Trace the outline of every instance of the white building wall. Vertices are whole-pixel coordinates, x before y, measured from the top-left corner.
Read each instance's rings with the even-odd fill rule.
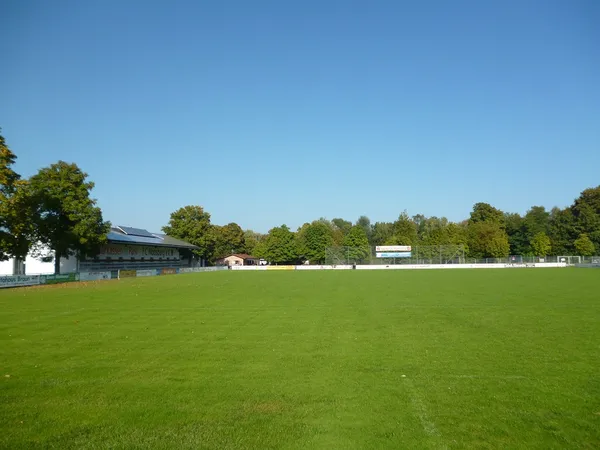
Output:
[[[0,261],[0,276],[5,275],[13,275],[13,259],[10,259],[6,261]]]
[[[25,271],[26,275],[49,274],[54,274],[54,261],[48,262],[43,262],[38,258],[28,255],[25,260]],[[60,269],[60,273],[63,274],[77,272],[78,264],[77,258],[73,256],[68,258],[61,258]]]
[[[78,257],[76,256],[70,256],[72,257],[65,258],[61,258],[60,268],[61,274],[72,273],[78,272],[79,270],[79,264]]]
[[[54,274],[54,262],[43,262],[39,259],[28,255],[25,259],[25,275],[48,274]]]
[[[25,275],[54,274],[54,261],[43,262],[40,257],[35,257],[28,255],[25,259]],[[61,258],[60,270],[62,274],[73,273],[78,271],[78,258],[74,256],[67,258]],[[0,276],[7,275],[16,275],[15,270],[15,262],[14,257],[6,261],[0,261]]]

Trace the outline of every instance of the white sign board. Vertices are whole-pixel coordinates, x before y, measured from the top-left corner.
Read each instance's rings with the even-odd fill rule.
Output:
[[[188,268],[190,267],[184,268],[179,268],[179,272],[180,274],[185,273],[190,273],[211,272],[220,271],[229,269],[228,266],[213,266],[209,267],[202,267]]]
[[[102,246],[98,255],[97,258],[102,259],[108,259],[106,258],[117,259],[122,258],[139,260],[143,258],[148,259],[152,258],[157,259],[180,260],[180,255],[178,249],[175,248],[165,247],[134,245],[111,244],[107,244]]]
[[[376,255],[377,258],[409,258],[413,255],[412,254],[411,252],[377,252]]]
[[[6,276],[0,277],[0,288],[5,287],[27,286],[36,285],[40,284],[40,275],[27,276],[29,275],[16,275],[14,276]]]
[[[80,281],[86,281],[103,280],[107,280],[111,278],[111,276],[110,272],[106,271],[94,271],[92,272],[81,272],[79,277]]]
[[[137,272],[137,277],[141,277],[156,276],[157,274],[157,270],[155,269],[145,269],[141,270],[139,269],[135,272]]]
[[[390,245],[388,246],[376,246],[376,252],[409,252],[413,249],[412,248],[411,246],[403,245]]]

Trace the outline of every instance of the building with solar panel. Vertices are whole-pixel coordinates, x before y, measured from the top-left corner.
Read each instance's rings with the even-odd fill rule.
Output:
[[[205,262],[195,256],[193,252],[197,247],[187,242],[163,234],[151,233],[144,229],[122,226],[112,227],[107,236],[108,242],[100,248],[100,252],[94,256],[85,256],[61,258],[60,267],[60,274],[79,272],[110,271],[116,270],[175,269],[203,266]],[[0,262],[0,275],[21,275],[54,274],[54,257],[50,252],[46,252],[47,256],[38,256],[28,255],[24,261],[12,259],[7,261]]]

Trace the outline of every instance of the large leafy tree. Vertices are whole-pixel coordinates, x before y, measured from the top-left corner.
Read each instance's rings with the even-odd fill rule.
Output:
[[[505,225],[503,212],[487,203],[480,202],[475,204],[471,213],[470,216],[469,222],[473,224],[481,222],[489,222],[494,223],[502,227],[506,226]]]
[[[254,252],[255,256],[266,259],[270,264],[295,264],[298,260],[297,247],[295,235],[285,224],[281,226],[272,228],[268,233],[264,240],[260,241],[256,247]]]
[[[376,222],[372,228],[372,240],[371,245],[377,246],[380,245],[384,245],[387,241],[391,239],[394,233],[394,228],[393,223],[389,222]]]
[[[505,213],[504,219],[506,227],[506,231],[510,247],[510,253],[513,255],[523,255],[528,253],[530,245],[529,244],[530,239],[527,232],[524,221],[520,214],[516,213]]]
[[[418,239],[419,244],[424,245],[444,245],[449,243],[447,228],[449,224],[447,218],[443,217],[442,218],[434,217],[427,218],[422,215],[413,216],[413,221],[417,225]]]
[[[443,217],[439,218],[434,216],[429,218],[422,215],[413,216],[413,220],[417,227],[418,233],[417,248],[413,250],[418,258],[429,259],[453,259],[462,255],[466,249],[466,240],[463,226],[459,224],[449,222],[447,218]]]
[[[349,221],[345,220],[341,218],[335,218],[331,221],[335,227],[337,227],[343,234],[343,236],[346,236],[350,231],[352,227],[352,223]]]
[[[592,243],[594,244],[595,248],[600,248],[600,186],[584,190],[575,201],[571,208],[574,219],[574,227],[577,235],[585,234]]]
[[[4,195],[9,194],[13,192],[17,183],[21,178],[19,174],[14,171],[11,166],[16,162],[17,156],[10,150],[4,138],[0,133],[0,192]]]
[[[346,236],[349,232],[352,227],[352,222],[348,221],[341,218],[335,218],[331,220],[330,225],[333,231],[333,245],[338,246],[342,246],[344,240]]]
[[[423,233],[423,232],[426,227],[427,220],[428,220],[426,216],[422,214],[417,214],[413,216],[412,215],[412,219],[415,224],[417,228],[417,233],[420,238]]]
[[[546,210],[544,206],[532,206],[527,212],[523,219],[525,227],[530,238],[541,232],[548,233],[549,229],[549,225],[550,213]]]
[[[393,225],[394,233],[392,237],[385,242],[385,244],[394,245],[416,245],[418,240],[417,225],[408,215],[406,211],[403,211]]]
[[[498,209],[486,203],[475,203],[468,222],[468,244],[470,256],[478,258],[487,258],[491,257],[495,258],[506,257],[510,252],[510,245],[506,231],[506,223],[504,213]]]
[[[508,256],[510,247],[506,233],[502,227],[497,223],[489,221],[483,221],[470,224],[468,228],[468,244],[470,256],[477,258],[498,258]]]
[[[11,257],[24,258],[28,252],[31,243],[33,231],[32,214],[33,216],[32,205],[27,182],[21,179],[20,175],[13,170],[12,166],[16,160],[16,156],[6,144],[4,137],[0,134],[0,261],[5,260]]]
[[[574,245],[574,241],[577,237],[577,232],[575,228],[575,219],[570,208],[561,209],[556,207],[551,210],[549,222],[549,235],[551,242],[553,253],[559,255],[561,254],[566,255],[571,254],[575,250]]]
[[[372,239],[372,228],[370,219],[367,216],[363,215],[357,219],[356,224],[356,225],[362,227],[365,232],[365,233],[371,245]]]
[[[346,236],[343,243],[346,248],[347,246],[347,258],[353,262],[360,262],[367,258],[370,254],[370,248],[368,239],[364,230],[361,226],[354,225]]]
[[[325,261],[326,253],[326,248],[334,246],[334,233],[332,228],[327,221],[321,220],[316,220],[309,224],[305,224],[298,230],[298,248],[299,256],[302,256],[314,264],[321,264]]]
[[[214,245],[214,238],[210,221],[210,214],[204,210],[201,206],[189,205],[172,212],[168,224],[162,228],[163,232],[172,237],[184,240],[200,248],[193,252],[200,257],[206,260],[210,259],[213,253]]]
[[[593,256],[596,250],[596,247],[587,234],[581,234],[574,242],[574,246],[578,254],[582,256]]]
[[[244,232],[237,223],[230,223],[224,226],[213,226],[211,231],[213,235],[214,249],[213,247],[212,261],[234,253],[241,253],[246,251],[245,237]]]
[[[249,254],[254,256],[255,249],[259,244],[262,240],[263,241],[267,236],[252,230],[245,230],[244,233],[245,251]]]
[[[55,272],[60,274],[60,258],[70,256],[78,253],[82,255],[92,255],[98,252],[100,245],[106,242],[106,235],[110,229],[110,223],[103,220],[101,209],[96,206],[96,200],[90,197],[90,193],[94,186],[93,182],[87,180],[87,174],[76,165],[60,161],[59,162],[41,170],[31,178],[29,184],[30,194],[36,209],[34,219],[36,240],[49,247],[55,253]]]
[[[452,223],[447,224],[446,231],[448,238],[448,244],[462,245],[466,247],[468,242],[467,230],[468,230],[466,222],[458,223]]]
[[[551,248],[551,243],[550,239],[544,231],[540,231],[533,237],[530,243],[530,246],[535,256],[545,256],[550,254]]]

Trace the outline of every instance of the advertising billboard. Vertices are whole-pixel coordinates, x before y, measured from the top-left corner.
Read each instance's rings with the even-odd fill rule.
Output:
[[[119,278],[132,278],[137,276],[137,274],[136,270],[119,270]]]
[[[376,255],[377,258],[409,258],[412,256],[412,252],[408,251],[406,252],[377,252]]]
[[[96,258],[103,260],[110,258],[113,259],[120,259],[118,258],[140,260],[143,258],[146,259],[154,258],[152,259],[166,259],[179,260],[180,258],[179,250],[175,248],[153,246],[133,245],[111,244],[106,244],[101,247],[100,251],[96,256]]]
[[[283,270],[287,271],[291,270],[295,270],[295,266],[289,265],[268,265],[270,266],[266,266],[267,270],[278,270],[282,271]]]
[[[0,288],[4,287],[8,287],[27,286],[36,285],[40,284],[40,276],[38,275],[31,276],[27,275],[15,275],[13,276],[4,276],[0,277]]]
[[[57,284],[61,283],[79,281],[79,273],[70,273],[68,274],[40,275],[40,284]]]
[[[91,272],[81,272],[79,277],[80,281],[88,281],[103,280],[107,280],[111,278],[111,273],[108,271],[95,271]]]
[[[410,245],[390,245],[386,246],[376,246],[376,252],[411,252],[412,248]]]

